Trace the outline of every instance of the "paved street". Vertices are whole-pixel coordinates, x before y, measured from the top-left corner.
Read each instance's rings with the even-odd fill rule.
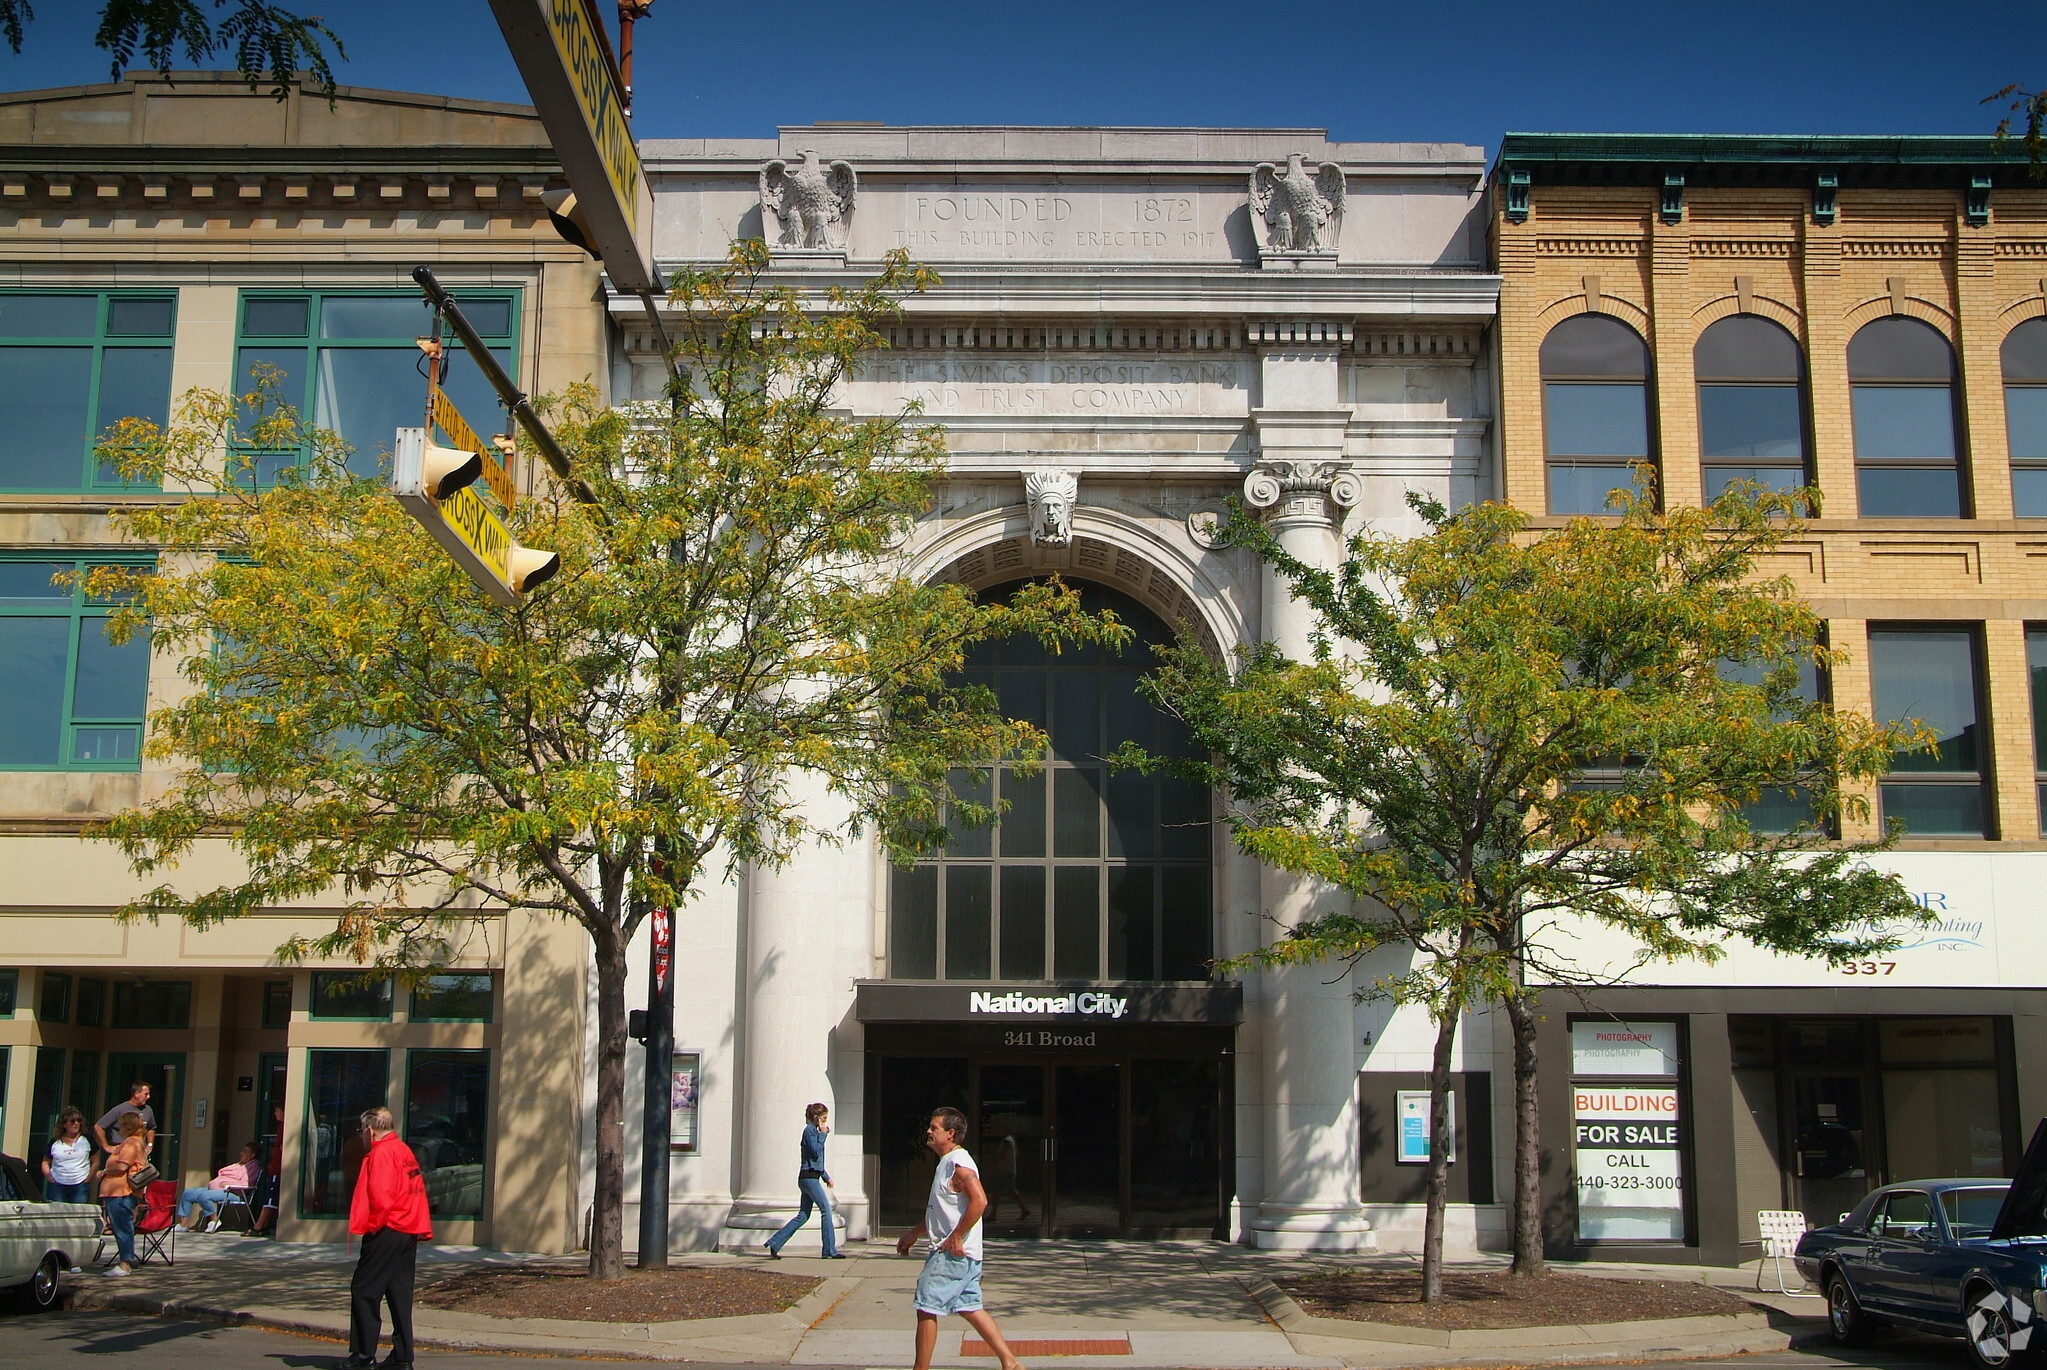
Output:
[[[109,1370],[122,1360],[146,1370],[331,1370],[346,1352],[339,1342],[317,1337],[121,1313],[70,1311],[37,1317],[10,1311],[0,1314],[0,1370],[45,1370],[56,1356],[75,1354],[109,1358]],[[1895,1333],[1862,1351],[1844,1352],[1826,1345],[1791,1351],[1703,1361],[1669,1360],[1657,1364],[1736,1366],[1741,1370],[1832,1370],[1866,1366],[1874,1370],[1967,1370],[1970,1362],[1961,1342]],[[431,1370],[508,1370],[505,1354],[423,1352],[420,1363]],[[517,1355],[514,1370],[570,1370],[602,1358]],[[885,1363],[907,1364],[908,1336],[903,1337],[904,1359]],[[717,1370],[711,1363],[691,1362],[699,1370]]]

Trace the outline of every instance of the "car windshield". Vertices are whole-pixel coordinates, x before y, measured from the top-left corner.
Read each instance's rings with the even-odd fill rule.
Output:
[[[1941,1193],[1940,1198],[1950,1232],[1956,1238],[1978,1237],[1989,1234],[2008,1191],[2005,1186],[1946,1190]]]

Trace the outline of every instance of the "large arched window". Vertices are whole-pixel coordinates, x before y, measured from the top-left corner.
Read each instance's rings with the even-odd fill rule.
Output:
[[[1565,320],[1550,331],[1539,350],[1544,394],[1548,513],[1555,515],[1608,513],[1608,492],[1631,485],[1630,464],[1650,458],[1647,388],[1650,353],[1639,334],[1612,316],[1588,312]]]
[[[1186,755],[1191,745],[1182,726],[1137,694],[1137,680],[1154,665],[1152,647],[1173,639],[1160,619],[1128,597],[1097,586],[1079,587],[1090,610],[1110,609],[1135,631],[1135,639],[1122,653],[1087,647],[1053,656],[1030,637],[982,646],[967,662],[966,676],[993,689],[1005,715],[1045,727],[1051,740],[1043,771],[1024,779],[999,771],[992,780],[1009,809],[993,828],[959,828],[942,857],[893,873],[889,950],[891,978],[1001,981],[1206,979],[1212,954],[1211,809],[1207,790],[1169,777],[1109,771],[1104,758],[1130,740],[1160,755]]]
[[[1953,399],[1954,355],[1945,337],[1930,325],[1908,317],[1890,316],[1869,323],[1856,332],[1848,347],[1858,492],[1858,513],[1864,517],[1961,517],[1964,512]]]
[[[1807,484],[1803,358],[1797,341],[1777,323],[1756,315],[1740,314],[1718,320],[1704,331],[1695,346],[1694,367],[1698,387],[1703,493],[1709,503],[1736,480],[1747,480],[1783,492]]]
[[[2019,325],[2008,335],[2002,347],[2002,365],[2015,514],[2020,517],[2047,517],[2047,319],[2033,319]]]

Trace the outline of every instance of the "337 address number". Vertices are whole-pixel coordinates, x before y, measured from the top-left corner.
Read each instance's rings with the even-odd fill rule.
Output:
[[[1887,976],[1893,974],[1897,963],[1893,961],[1847,961],[1839,964],[1838,969],[1843,975],[1874,975]]]

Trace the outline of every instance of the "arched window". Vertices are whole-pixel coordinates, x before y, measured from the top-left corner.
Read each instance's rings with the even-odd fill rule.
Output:
[[[1698,387],[1703,493],[1708,502],[1718,497],[1732,481],[1746,480],[1783,492],[1807,484],[1803,358],[1797,340],[1779,324],[1756,315],[1739,314],[1716,321],[1703,332],[1695,346],[1694,367]]]
[[[2047,517],[2047,319],[2033,319],[2019,325],[2009,333],[2002,347],[2002,364],[2015,514],[2020,517]]]
[[[1640,335],[1621,321],[1604,314],[1585,313],[1559,323],[1544,339],[1539,356],[1544,390],[1548,513],[1558,515],[1606,513],[1609,492],[1631,484],[1630,464],[1650,457],[1647,387],[1650,354]]]
[[[1857,331],[1848,347],[1858,493],[1858,513],[1864,517],[1961,517],[1964,513],[1953,396],[1955,365],[1952,349],[1944,336],[1928,324],[1905,316],[1879,318]]]
[[[1108,771],[1104,758],[1130,740],[1159,755],[1190,755],[1185,728],[1137,693],[1137,680],[1153,667],[1153,647],[1173,640],[1164,623],[1128,596],[1085,584],[1080,591],[1090,611],[1110,610],[1134,631],[1135,640],[1120,653],[1091,647],[1052,655],[1028,636],[981,647],[968,659],[966,677],[993,689],[1005,716],[1033,721],[1051,736],[1043,771],[1024,779],[999,771],[992,780],[1009,809],[993,828],[960,827],[941,857],[893,873],[889,941],[891,978],[1001,981],[1206,979],[1213,950],[1211,895],[1211,809],[1208,791],[1170,777]]]

